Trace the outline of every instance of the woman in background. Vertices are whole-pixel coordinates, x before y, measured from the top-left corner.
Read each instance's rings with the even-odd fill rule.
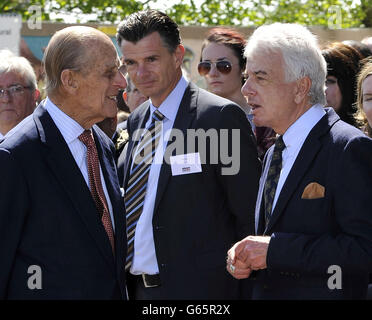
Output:
[[[357,109],[355,105],[356,99],[357,98],[356,91],[357,76],[359,69],[360,60],[363,58],[357,50],[342,43],[336,42],[331,44],[321,51],[327,63],[326,94],[327,106],[332,107],[340,117],[344,121],[354,126],[359,128],[360,124],[356,117]]]
[[[372,61],[370,61],[365,64],[360,73],[358,77],[357,88],[357,92],[358,96],[357,100],[358,112],[358,118],[363,124],[362,130],[369,136],[372,137],[372,128],[371,130],[372,124]]]
[[[275,142],[275,133],[272,129],[264,127],[254,127],[250,113],[251,109],[241,91],[241,88],[244,83],[243,73],[245,69],[246,60],[244,56],[244,51],[246,42],[244,38],[240,33],[233,29],[220,27],[217,27],[210,30],[202,46],[200,62],[198,66],[199,74],[205,78],[208,91],[232,101],[239,105],[246,114],[249,121],[256,136],[259,156],[262,160],[267,149]]]

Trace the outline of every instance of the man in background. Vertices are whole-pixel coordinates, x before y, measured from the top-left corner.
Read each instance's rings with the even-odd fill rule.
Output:
[[[13,55],[9,50],[1,50],[0,53],[0,140],[9,133],[14,128],[25,118],[31,114],[34,110],[40,93],[37,87],[36,75],[31,65],[27,59]]]

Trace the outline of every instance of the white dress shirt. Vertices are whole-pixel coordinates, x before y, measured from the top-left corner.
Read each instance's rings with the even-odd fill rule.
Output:
[[[172,128],[184,93],[188,85],[188,81],[182,76],[181,79],[173,90],[158,108],[159,111],[165,116],[162,122],[163,123],[162,134],[158,144],[150,170],[147,185],[149,186],[146,191],[144,202],[143,209],[136,227],[134,242],[134,256],[130,271],[133,274],[154,274],[159,273],[154,244],[152,220],[160,172],[169,136]],[[151,121],[153,112],[157,109],[153,106],[150,98],[150,116],[144,127],[148,127]]]
[[[45,101],[44,106],[62,135],[72,154],[83,176],[88,188],[90,188],[89,183],[89,178],[87,164],[87,149],[84,143],[77,138],[83,133],[84,129],[80,124],[66,114],[61,110],[47,97]],[[113,229],[115,231],[112,206],[105,182],[101,167],[100,163],[100,173],[102,184],[103,189],[106,199],[112,223]]]
[[[289,127],[286,131],[283,136],[283,140],[286,146],[282,153],[282,167],[281,172],[276,191],[275,196],[273,203],[272,210],[273,211],[283,186],[301,149],[302,146],[308,135],[313,128],[318,122],[326,113],[322,105],[317,104],[314,105],[307,111]],[[269,161],[266,165],[267,166],[271,165]]]

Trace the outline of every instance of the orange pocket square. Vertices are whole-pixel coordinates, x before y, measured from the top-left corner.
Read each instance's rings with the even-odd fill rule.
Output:
[[[325,194],[325,188],[321,185],[315,182],[312,182],[306,186],[301,197],[303,199],[315,199],[324,198]]]

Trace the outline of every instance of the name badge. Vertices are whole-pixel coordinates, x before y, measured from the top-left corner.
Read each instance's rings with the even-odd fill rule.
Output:
[[[171,166],[172,176],[182,175],[186,174],[197,173],[202,172],[201,162],[199,153],[188,153],[190,154],[185,154],[181,155],[173,156],[170,157],[170,162]]]

